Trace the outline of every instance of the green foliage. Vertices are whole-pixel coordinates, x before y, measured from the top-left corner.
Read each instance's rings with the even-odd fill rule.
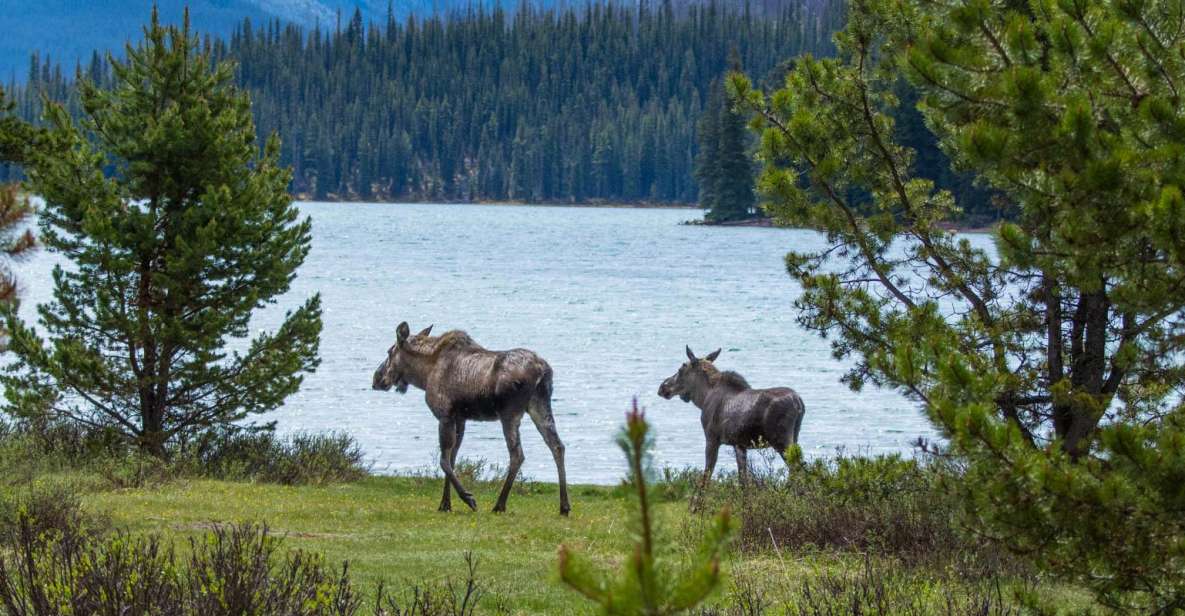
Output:
[[[41,136],[40,132],[19,117],[14,111],[16,106],[2,87],[0,87],[0,164],[21,163],[25,161],[36,146]]]
[[[1182,110],[1177,92],[1185,67],[1176,51],[1185,35],[1177,26],[1184,9],[1175,2],[961,2],[938,4],[902,0],[862,0],[852,4],[847,27],[835,37],[840,55],[834,59],[799,58],[782,89],[764,96],[738,74],[729,85],[757,114],[753,125],[761,131],[762,191],[779,222],[820,229],[831,244],[820,253],[787,255],[788,271],[802,286],[799,323],[831,338],[835,356],[855,359],[846,381],[857,388],[867,383],[897,388],[918,401],[966,466],[961,499],[979,531],[1027,555],[1039,565],[1091,588],[1101,602],[1117,608],[1166,611],[1185,607],[1185,520],[1180,516],[1185,457],[1181,394],[1185,387],[1185,264],[1181,250]],[[921,94],[920,110],[948,155],[1016,210],[1015,221],[997,229],[995,252],[979,248],[940,225],[960,209],[951,194],[915,174],[916,153],[894,141],[898,82],[903,74]]]
[[[27,200],[18,193],[16,186],[0,185],[0,305],[16,306],[18,298],[17,282],[11,271],[11,263],[32,251],[35,246],[35,240],[28,223],[33,214],[33,209]],[[12,113],[14,105],[8,98],[4,90],[0,87],[0,164],[24,162],[36,144],[39,133],[33,128]],[[0,327],[0,352],[7,346],[7,332]]]
[[[0,500],[0,540],[5,548],[0,558],[0,611],[11,616],[65,616],[73,614],[150,614],[162,616],[226,615],[357,616],[366,612],[379,616],[471,616],[479,604],[493,604],[495,614],[505,611],[478,578],[476,558],[466,552],[467,576],[461,585],[449,578],[393,592],[381,584],[374,596],[373,612],[366,608],[346,563],[336,571],[317,553],[284,550],[282,541],[263,524],[217,525],[191,539],[179,558],[172,543],[157,536],[108,531],[109,520],[82,511],[77,493],[56,485]]]
[[[22,541],[46,542],[51,541],[81,542],[105,533],[110,528],[110,520],[103,516],[90,513],[83,509],[77,486],[56,482],[29,485],[22,489],[5,495],[0,499],[0,544],[8,548],[18,547]]]
[[[143,452],[110,429],[92,429],[74,422],[58,421],[35,425],[27,423],[4,426],[0,433],[0,473],[9,485],[34,486],[40,477],[56,475],[80,476],[95,489],[120,489],[158,486],[181,479],[212,479],[295,485],[324,485],[359,481],[369,476],[369,469],[357,441],[343,433],[298,433],[282,437],[269,430],[220,429],[211,431],[170,451],[170,459],[163,461]]]
[[[890,560],[866,555],[860,561],[836,570],[821,572],[801,580],[784,578],[771,584],[741,578],[730,590],[719,608],[708,608],[700,612],[701,616],[753,616],[772,613],[799,616],[893,616],[903,614],[914,616],[1018,616],[1025,612],[1001,585],[999,579],[976,580],[962,588],[949,584],[944,584]]]
[[[639,615],[675,614],[693,609],[709,595],[720,582],[720,560],[732,532],[732,523],[727,509],[720,512],[706,531],[697,554],[687,566],[679,568],[661,553],[663,546],[656,544],[656,527],[647,480],[651,439],[648,425],[635,400],[633,410],[627,414],[625,427],[618,441],[625,453],[629,467],[631,485],[637,496],[638,515],[637,526],[637,543],[622,572],[615,574],[596,572],[591,563],[575,554],[565,546],[561,546],[559,560],[560,575],[563,582],[596,603],[605,614]]]
[[[780,59],[804,51],[828,53],[831,33],[841,24],[843,10],[839,0],[806,4],[778,1],[768,14],[746,13],[735,3],[714,2],[680,8],[679,2],[645,2],[634,9],[617,2],[561,3],[562,7],[517,12],[497,7],[410,21],[367,24],[352,21],[336,31],[309,31],[285,24],[245,24],[235,35],[213,42],[214,57],[239,63],[235,82],[251,93],[260,135],[281,134],[280,163],[294,168],[291,191],[312,198],[415,200],[500,200],[564,202],[615,201],[696,202],[696,187],[691,174],[696,149],[695,124],[707,100],[708,84],[728,68],[728,49],[735,46],[746,69],[761,77]],[[32,119],[42,90],[54,100],[69,100],[70,82],[55,79],[55,71],[38,59],[28,86],[20,93],[21,113]],[[107,69],[94,62],[85,73],[102,77]]]
[[[180,461],[186,474],[219,479],[244,479],[289,485],[320,485],[361,480],[369,474],[361,448],[353,438],[343,433],[314,434],[298,433],[281,438],[271,431],[248,432],[238,431],[226,431],[209,436],[193,447],[188,460]]]
[[[273,137],[259,153],[248,98],[232,86],[232,66],[212,63],[187,27],[162,27],[154,17],[142,46],[127,49],[128,61],[113,63],[114,82],[108,90],[83,80],[79,88],[84,120],[77,126],[61,106],[50,105],[47,147],[28,163],[29,187],[47,202],[40,219],[44,245],[72,261],[54,271],[54,301],[40,308],[40,323],[48,344],[10,308],[6,316],[16,362],[3,379],[11,415],[26,419],[53,417],[114,430],[156,457],[164,456],[171,442],[274,409],[299,386],[302,374],[315,368],[321,322],[317,295],[289,314],[276,331],[257,335],[247,346],[230,343],[247,338],[251,314],[287,290],[310,246],[310,221],[301,220],[286,191],[291,172],[279,165],[279,141]]]
[[[839,455],[831,459],[793,464],[790,472],[766,475],[757,487],[747,487],[735,482],[723,482],[707,495],[708,502],[729,506],[740,522],[739,544],[755,554],[772,548],[797,553],[816,550],[838,553],[872,554],[879,558],[892,559],[904,568],[920,571],[948,571],[964,579],[1019,577],[1030,571],[1005,551],[965,531],[958,492],[949,487],[965,480],[960,470],[933,459],[923,462],[894,455],[870,457]]]
[[[756,197],[754,193],[753,166],[744,115],[736,110],[726,96],[720,82],[713,82],[706,107],[698,123],[698,148],[694,173],[700,192],[699,204],[706,210],[705,219],[714,222],[725,222],[755,218]]]
[[[0,605],[12,616],[52,616],[74,614],[157,614],[162,616],[203,615],[288,614],[295,616],[348,616],[357,613],[362,601],[350,581],[346,566],[339,573],[331,571],[319,556],[302,552],[279,553],[280,542],[263,526],[247,524],[229,527],[218,526],[201,538],[191,541],[188,558],[180,563],[173,550],[154,536],[138,537],[120,533],[103,538],[83,535],[71,541],[64,534],[37,534],[33,517],[22,515],[14,553],[0,557]]]

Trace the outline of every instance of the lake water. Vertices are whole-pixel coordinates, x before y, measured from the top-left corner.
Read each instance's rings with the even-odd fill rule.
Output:
[[[797,390],[807,406],[799,443],[808,457],[833,455],[837,449],[866,454],[910,451],[913,440],[936,435],[917,407],[896,393],[870,388],[855,394],[838,381],[846,365],[831,358],[827,342],[795,325],[793,301],[800,291],[784,271],[783,256],[789,249],[810,250],[822,245],[822,237],[809,231],[757,228],[712,228],[677,224],[700,214],[693,210],[674,210],[470,205],[301,203],[301,210],[314,218],[313,247],[289,295],[253,322],[258,331],[275,325],[284,312],[315,292],[322,293],[324,313],[320,368],[284,406],[270,416],[285,431],[345,430],[358,439],[377,472],[436,469],[436,425],[418,389],[404,395],[370,390],[372,373],[394,340],[396,324],[406,319],[415,331],[435,323],[434,333],[463,328],[488,349],[523,347],[537,351],[555,369],[554,408],[559,431],[566,445],[569,479],[574,482],[614,483],[624,475],[624,463],[613,440],[634,395],[644,407],[656,433],[655,466],[702,467],[704,441],[696,408],[677,399],[668,401],[656,396],[657,385],[683,362],[685,343],[702,355],[722,346],[718,367],[740,371],[755,387],[790,386]],[[460,456],[504,464],[507,454],[498,423],[469,423]],[[524,473],[532,479],[555,481],[551,456],[528,418],[523,419]],[[40,254],[17,269],[27,293],[25,308],[49,298],[51,255]],[[728,447],[722,449],[718,469],[736,469]]]

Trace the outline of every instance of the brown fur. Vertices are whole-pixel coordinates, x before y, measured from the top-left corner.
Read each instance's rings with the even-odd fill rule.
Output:
[[[713,362],[720,352],[716,351],[703,358],[699,358],[687,347],[688,362],[684,363],[677,372],[660,384],[659,395],[668,399],[678,396],[685,401],[692,402],[701,409],[701,422],[706,440],[704,482],[711,478],[720,444],[732,445],[736,453],[738,470],[743,481],[748,478],[747,449],[773,447],[782,453],[792,444],[796,444],[805,410],[801,398],[790,388],[753,389],[741,375],[735,372],[718,370]]]
[[[510,455],[508,473],[494,511],[504,511],[509,493],[523,460],[519,427],[523,414],[529,414],[552,453],[556,463],[560,487],[561,514],[567,515],[569,509],[564,462],[564,447],[557,434],[551,407],[552,369],[544,360],[529,350],[490,351],[479,345],[465,332],[456,330],[434,337],[430,336],[430,327],[412,337],[406,323],[401,323],[397,330],[397,340],[374,374],[373,388],[384,390],[394,387],[402,393],[411,385],[424,390],[428,407],[438,420],[442,470],[446,477],[440,510],[451,510],[451,486],[468,506],[475,509],[477,503],[456,477],[453,467],[467,421],[500,421]]]

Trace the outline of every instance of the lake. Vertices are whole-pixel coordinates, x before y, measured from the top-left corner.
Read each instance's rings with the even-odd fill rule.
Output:
[[[472,205],[300,203],[301,210],[313,218],[313,247],[289,295],[252,322],[257,331],[274,326],[285,311],[317,291],[322,294],[324,313],[320,368],[282,408],[270,415],[282,431],[346,431],[358,439],[377,473],[435,469],[438,454],[435,422],[417,389],[404,395],[370,390],[372,373],[394,340],[396,324],[407,319],[414,332],[435,323],[434,333],[463,328],[488,349],[523,347],[539,352],[555,369],[554,408],[559,431],[566,445],[570,481],[613,484],[624,475],[624,462],[613,440],[634,395],[645,409],[656,434],[655,467],[702,467],[704,442],[696,407],[656,396],[657,385],[684,361],[684,344],[702,355],[721,347],[718,367],[740,371],[755,387],[790,386],[797,390],[807,406],[799,443],[808,457],[835,455],[836,450],[865,454],[910,452],[913,440],[936,435],[917,407],[895,392],[869,388],[857,394],[839,382],[846,365],[831,358],[828,343],[794,323],[797,286],[784,271],[783,256],[789,249],[809,250],[822,246],[822,236],[803,230],[687,226],[678,223],[701,215],[696,210]],[[469,423],[460,457],[505,464],[507,455],[499,423]],[[32,314],[32,304],[49,299],[52,256],[41,253],[16,269],[25,289],[25,314]],[[528,418],[523,419],[524,473],[532,479],[555,481],[552,458]],[[731,450],[725,446],[717,469],[736,470]]]

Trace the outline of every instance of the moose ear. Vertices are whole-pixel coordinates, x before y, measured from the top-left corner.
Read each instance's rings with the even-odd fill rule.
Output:
[[[692,351],[689,346],[686,346],[686,352],[687,356],[691,362],[694,362],[698,361],[696,357]]]
[[[430,325],[424,329],[417,334],[417,336],[420,336],[427,337],[430,333],[434,325]]]
[[[711,353],[707,355],[704,359],[711,362],[715,360],[720,354],[722,349],[718,348],[718,349]]]
[[[406,321],[400,323],[397,328],[397,342],[402,343],[406,341],[410,334],[410,329],[408,324]]]

